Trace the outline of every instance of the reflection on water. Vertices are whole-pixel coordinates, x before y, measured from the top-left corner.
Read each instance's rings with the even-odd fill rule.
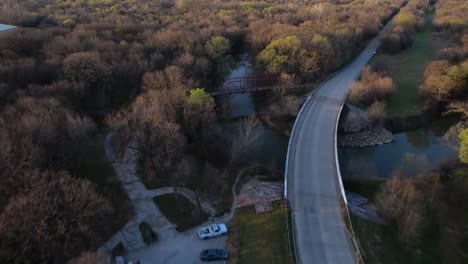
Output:
[[[389,177],[396,170],[400,171],[401,175],[411,177],[426,173],[436,168],[441,161],[447,160],[456,157],[457,153],[446,145],[444,141],[443,136],[450,126],[457,121],[453,118],[439,118],[428,126],[414,131],[398,133],[394,135],[396,139],[393,143],[379,146],[362,148],[340,148],[339,153],[340,169],[344,177]]]
[[[284,167],[286,156],[288,141],[288,137],[287,137],[278,131],[264,125],[264,134],[262,138],[255,147],[254,147],[245,155],[245,159],[254,162],[282,171]],[[217,98],[217,103],[222,112],[222,114],[226,120],[221,126],[222,126],[225,137],[230,140],[233,140],[237,134],[237,125],[239,122],[240,118],[256,114],[256,109],[252,94],[236,94],[234,95],[224,96]],[[253,74],[252,66],[249,62],[247,56],[243,56],[242,60],[238,63],[237,68],[233,69],[227,78],[247,77]],[[230,88],[236,88],[232,85],[229,85]]]
[[[253,163],[257,163],[283,172],[285,162],[288,143],[288,137],[287,137],[278,131],[265,126],[263,126],[264,130],[264,133],[262,137],[253,148],[252,148],[242,157],[243,159]],[[233,141],[238,134],[238,129],[239,119],[232,119],[222,123],[221,126],[224,137],[230,141]]]

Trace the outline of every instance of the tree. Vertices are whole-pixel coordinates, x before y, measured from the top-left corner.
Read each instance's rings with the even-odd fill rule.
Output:
[[[84,82],[90,85],[93,85],[104,82],[111,74],[111,70],[109,66],[101,60],[99,53],[93,52],[80,52],[69,55],[63,62],[64,72],[66,78],[73,81]]]
[[[460,151],[460,147],[461,143],[460,138],[459,136],[466,127],[467,124],[464,122],[460,122],[455,125],[451,126],[446,132],[444,135],[444,140],[445,142],[448,146],[456,151]]]
[[[242,119],[238,125],[238,134],[234,142],[233,149],[233,153],[232,155],[234,160],[238,159],[244,154],[256,146],[259,142],[264,133],[263,127],[260,121],[254,116],[250,116]]]
[[[468,163],[468,129],[464,129],[460,134],[459,136],[460,140],[460,149],[459,154],[460,160],[464,163]]]
[[[399,175],[395,175],[386,181],[376,194],[375,201],[377,208],[384,218],[391,223],[395,223],[399,231],[399,238],[405,243],[409,244],[418,238],[421,229],[420,226],[422,218],[422,213],[423,209],[421,201],[422,193],[416,189],[416,187],[411,179],[400,177]]]
[[[462,119],[467,119],[468,117],[468,102],[466,101],[453,101],[447,106],[447,110],[443,113],[444,115],[453,114],[460,114],[462,115]]]
[[[207,53],[210,58],[216,61],[220,61],[231,48],[231,44],[230,40],[224,37],[220,36],[214,36],[216,37],[211,37],[205,45],[205,49]]]
[[[215,104],[214,98],[208,93],[206,92],[204,88],[195,88],[190,91],[190,95],[188,99],[188,104],[196,108],[201,111],[205,109],[213,109]]]
[[[141,149],[141,155],[143,164],[148,175],[148,180],[155,181],[157,177],[168,172],[168,169],[178,160],[182,157],[186,141],[185,137],[178,122],[178,117],[183,108],[185,94],[182,89],[165,90],[151,90],[138,96],[131,106],[123,109],[119,112],[108,118],[107,122],[111,125],[122,126],[126,129],[127,136],[136,139]]]
[[[466,85],[468,73],[468,67],[465,68],[464,64],[458,65],[450,66],[448,61],[434,61],[429,64],[424,71],[424,75],[425,79],[419,89],[422,95],[434,101],[443,101],[453,96],[461,91]]]
[[[74,179],[65,171],[58,172],[33,170],[28,172],[29,186],[9,200],[0,216],[0,234],[12,244],[16,244],[14,248],[16,254],[8,257],[23,256],[28,256],[33,252],[37,253],[37,262],[49,262],[46,260],[55,260],[59,262],[71,257],[73,253],[85,249],[88,244],[97,244],[97,233],[101,226],[102,221],[108,217],[113,210],[105,199],[97,193],[93,184],[86,180]],[[4,259],[5,263],[12,263],[13,259]]]
[[[360,80],[356,81],[351,85],[350,90],[350,98],[351,102],[359,104],[364,104],[369,105],[376,101],[382,101],[388,97],[394,90],[393,79],[378,72],[374,72],[370,66],[366,66],[363,70],[361,74]]]
[[[79,157],[78,153],[89,139],[96,128],[94,123],[90,118],[76,114],[64,106],[59,100],[52,98],[35,98],[26,96],[17,100],[14,105],[7,105],[3,112],[3,118],[5,126],[15,134],[10,133],[10,136],[14,137],[18,136],[20,141],[22,137],[31,141],[36,147],[40,147],[44,161],[53,161],[54,166],[63,166],[67,168],[74,165],[79,161]],[[15,145],[22,146],[19,141]]]
[[[191,90],[184,110],[184,114],[185,126],[190,135],[195,138],[201,138],[204,134],[204,130],[211,124],[216,120],[215,105],[215,101],[213,97],[202,88],[196,88]]]
[[[155,90],[172,89],[185,89],[186,85],[184,85],[184,80],[186,80],[180,68],[176,66],[169,66],[162,71],[148,72],[143,75],[142,82],[142,87],[143,91]]]
[[[287,73],[306,74],[313,73],[319,70],[318,59],[318,53],[313,51],[308,51],[302,47],[302,41],[295,35],[291,35],[284,38],[274,40],[259,54],[257,58],[259,61],[269,72],[277,74],[283,72]]]

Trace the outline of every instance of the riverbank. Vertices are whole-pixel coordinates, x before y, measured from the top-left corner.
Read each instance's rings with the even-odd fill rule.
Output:
[[[466,244],[468,237],[464,229],[468,223],[468,210],[466,201],[468,189],[468,182],[466,178],[468,167],[458,162],[452,162],[427,175],[410,181],[419,198],[419,213],[422,217],[414,228],[417,235],[409,241],[405,241],[398,235],[401,231],[395,222],[385,225],[375,224],[352,215],[351,219],[355,233],[363,250],[365,263],[409,263],[413,264],[440,263],[464,263],[468,262]],[[345,188],[354,192],[375,202],[376,196],[385,184],[385,180],[373,179],[344,180]],[[415,205],[411,205],[407,210],[413,210]]]

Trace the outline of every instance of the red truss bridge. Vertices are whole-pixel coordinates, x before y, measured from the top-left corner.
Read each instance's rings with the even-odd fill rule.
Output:
[[[230,78],[226,79],[220,89],[211,93],[212,96],[218,96],[234,94],[255,92],[259,91],[263,91],[272,89],[275,85],[278,79],[278,76],[254,76],[250,77],[242,77]]]

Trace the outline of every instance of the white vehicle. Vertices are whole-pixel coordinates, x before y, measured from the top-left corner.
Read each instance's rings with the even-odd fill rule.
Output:
[[[211,224],[211,225],[199,228],[198,231],[198,235],[200,239],[206,239],[219,236],[227,233],[227,228],[225,224]]]

